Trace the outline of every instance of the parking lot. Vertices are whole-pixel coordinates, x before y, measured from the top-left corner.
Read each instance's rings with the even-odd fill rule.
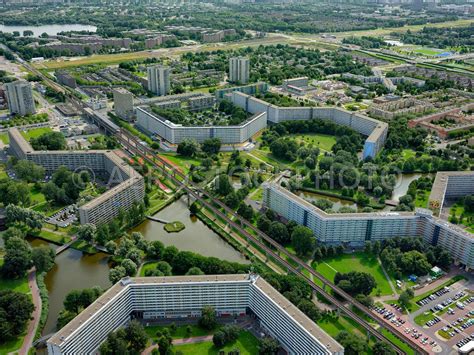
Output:
[[[408,316],[403,314],[400,307],[394,304],[383,307],[377,307],[373,308],[373,312],[377,314],[380,319],[388,323],[390,323],[404,333],[407,338],[410,338],[414,341],[418,342],[420,346],[424,347],[427,352],[432,353],[439,353],[443,351],[443,348],[439,345],[439,341],[433,337],[428,335],[411,322],[408,318]]]
[[[471,281],[462,280],[431,294],[417,303],[421,308],[408,316],[409,321],[417,331],[436,341],[441,348],[443,353],[456,353],[459,348],[474,338],[474,293]],[[417,325],[414,320],[418,316],[424,316],[423,325]]]
[[[74,204],[70,206],[66,207],[61,210],[57,212],[47,219],[47,222],[54,225],[58,225],[60,227],[67,227],[73,223],[78,220],[77,215],[77,208]]]

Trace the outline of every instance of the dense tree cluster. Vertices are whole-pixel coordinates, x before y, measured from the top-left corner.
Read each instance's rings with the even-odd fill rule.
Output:
[[[73,172],[64,166],[61,166],[53,173],[51,181],[43,185],[42,191],[48,201],[51,201],[58,205],[65,205],[75,203],[79,197],[81,192],[84,190],[91,179],[90,174],[85,170],[79,173]]]
[[[413,274],[420,276],[427,274],[434,264],[435,265],[447,269],[451,266],[452,260],[448,251],[438,246],[434,247],[423,242],[422,238],[393,238],[383,242],[380,254],[380,258],[386,269],[394,274],[397,279],[401,279],[402,275]]]
[[[116,331],[109,334],[105,342],[101,344],[99,350],[101,355],[130,354],[139,354],[145,349],[148,340],[148,336],[143,327],[138,321],[132,320],[125,328],[121,328]]]
[[[237,340],[239,336],[240,330],[240,328],[234,325],[225,325],[225,326],[215,332],[213,336],[213,341],[214,345],[218,348],[220,348],[224,346]]]
[[[11,339],[23,333],[34,309],[34,306],[28,295],[18,292],[10,290],[0,290],[0,345]]]
[[[51,131],[53,132],[47,132],[35,138],[31,138],[30,143],[32,147],[36,150],[62,150],[66,149],[67,143],[66,145],[66,140],[64,136],[61,132],[57,132]]]

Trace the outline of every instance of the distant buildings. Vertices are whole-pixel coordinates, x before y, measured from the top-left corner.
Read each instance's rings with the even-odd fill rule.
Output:
[[[127,90],[122,88],[118,88],[113,90],[114,108],[115,112],[119,117],[128,121],[132,120],[134,114],[133,111],[133,94]]]
[[[11,114],[25,116],[23,115],[34,114],[36,111],[32,88],[29,82],[19,80],[14,82],[8,83],[4,85],[5,89],[8,106]]]
[[[340,355],[344,354],[344,348],[266,281],[257,275],[236,274],[232,275],[214,275],[124,278],[109,289],[93,303],[47,341],[48,355],[73,354],[95,354],[110,332],[126,325],[132,319],[142,319],[146,321],[154,321],[178,319],[196,320],[201,317],[203,307],[212,305],[217,316],[231,318],[251,314],[264,332],[277,340],[288,354],[303,354]]]
[[[249,77],[250,63],[248,58],[244,57],[233,57],[229,59],[229,81],[235,83],[245,84],[249,82]]]
[[[148,89],[159,96],[167,95],[170,91],[170,68],[164,66],[158,65],[154,65],[156,66],[151,66],[147,67]]]

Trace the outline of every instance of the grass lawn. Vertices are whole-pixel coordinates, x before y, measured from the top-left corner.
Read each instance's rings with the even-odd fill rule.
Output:
[[[97,249],[85,241],[83,240],[77,240],[70,246],[73,248],[80,251],[85,252],[83,253],[93,254],[97,253]]]
[[[18,292],[25,293],[25,294],[30,292],[29,289],[28,284],[27,277],[26,277],[19,279],[7,279],[0,276],[0,289],[2,290],[9,289]],[[4,262],[3,258],[0,258],[0,267],[3,266],[3,262]]]
[[[8,133],[1,133],[0,135],[0,139],[5,145],[9,144],[9,138]]]
[[[156,341],[157,339],[156,333],[160,330],[161,331],[166,328],[170,331],[170,334],[173,339],[180,339],[192,337],[204,336],[209,335],[214,333],[218,328],[212,330],[208,330],[203,328],[198,325],[190,325],[191,329],[191,333],[189,335],[187,332],[187,325],[177,326],[176,332],[171,333],[169,326],[163,326],[148,326],[144,328],[149,337]]]
[[[313,266],[315,270],[322,274],[327,279],[333,283],[336,272],[347,273],[351,271],[359,271],[371,274],[375,279],[377,286],[372,292],[372,295],[377,295],[380,290],[380,295],[392,295],[392,290],[388,281],[384,274],[380,265],[375,258],[368,257],[362,252],[357,253],[339,255],[333,258],[329,258],[325,259]]]
[[[416,152],[414,150],[410,149],[404,149],[402,152],[402,156],[404,159],[408,159],[416,156]]]
[[[188,157],[185,157],[177,154],[167,153],[160,153],[159,155],[167,159],[180,168],[184,173],[188,173],[191,165],[199,166],[202,164],[199,160]]]
[[[301,135],[290,135],[290,137],[295,139],[299,143],[304,143],[309,146],[314,146],[319,148],[325,151],[330,151],[336,142],[335,136],[322,134],[305,134]]]
[[[428,204],[429,194],[430,196],[430,191],[418,191],[416,192],[415,207],[426,208],[427,208]]]
[[[215,354],[219,354],[219,351],[224,351],[227,353],[235,349],[239,349],[239,355],[253,355],[258,353],[258,346],[259,342],[257,338],[247,331],[243,331],[239,334],[239,338],[235,342],[231,343],[220,349],[217,348],[213,345],[212,341],[193,344],[189,344],[176,346],[172,346],[175,351],[179,351],[184,354],[201,355]]]
[[[345,316],[341,316],[336,319],[325,318],[317,322],[318,326],[331,336],[331,337],[335,338],[341,331],[347,331],[356,334],[357,336],[361,336],[365,337],[366,333],[360,327],[357,323],[349,318],[343,317]]]
[[[254,193],[251,193],[251,195],[250,199],[254,201],[258,201],[258,202],[262,201],[263,195],[263,190],[262,188],[258,188]]]
[[[144,277],[146,272],[146,271],[151,270],[155,270],[156,266],[157,266],[157,262],[145,262],[141,268],[139,275],[140,277]]]
[[[474,213],[465,211],[464,205],[460,202],[458,202],[452,206],[449,213],[450,215],[450,221],[454,216],[457,220],[457,224],[461,224],[467,227],[468,232],[474,232]]]
[[[40,136],[45,133],[53,131],[52,130],[52,129],[48,127],[42,127],[40,128],[36,128],[26,131],[21,131],[22,136],[27,140],[29,141],[32,138],[36,138]]]
[[[70,241],[70,237],[59,233],[55,233],[51,231],[42,229],[39,233],[39,234],[34,235],[34,236],[51,242],[55,244],[61,245],[66,243]]]

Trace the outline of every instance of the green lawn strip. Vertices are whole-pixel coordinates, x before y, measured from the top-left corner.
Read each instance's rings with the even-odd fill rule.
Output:
[[[214,334],[215,331],[219,329],[218,327],[214,329],[210,330],[205,329],[197,325],[189,325],[191,329],[191,333],[189,335],[187,331],[188,325],[182,325],[177,326],[176,331],[172,333],[169,326],[164,326],[161,325],[157,326],[146,326],[145,330],[149,337],[156,341],[158,337],[157,336],[157,331],[163,331],[166,327],[170,332],[170,334],[173,339],[182,339],[192,337],[204,336]]]
[[[94,247],[85,241],[83,240],[76,240],[71,246],[71,248],[81,251],[88,254],[94,254],[98,252],[98,250]]]
[[[326,151],[331,151],[332,147],[336,144],[335,136],[323,134],[300,134],[298,135],[290,135],[289,137],[293,138],[299,143],[304,143],[311,147],[317,147],[322,149]]]
[[[389,283],[383,272],[383,271],[377,259],[366,256],[362,251],[357,253],[349,254],[344,254],[331,258],[326,258],[316,264],[315,270],[322,274],[329,281],[333,282],[336,272],[345,273],[356,271],[365,272],[371,274],[375,279],[377,286],[372,292],[372,295],[376,295],[380,289],[380,295],[390,295],[393,293]]]
[[[1,133],[0,135],[0,139],[5,145],[9,144],[9,137],[7,133]]]
[[[143,264],[140,270],[139,276],[142,277],[147,276],[145,275],[146,271],[151,270],[155,270],[156,267],[158,262],[147,262]]]
[[[70,241],[71,239],[70,237],[63,234],[53,232],[48,230],[43,229],[38,233],[36,233],[31,235],[32,237],[36,237],[50,242],[56,244],[61,245],[66,243]]]
[[[180,168],[184,173],[188,173],[191,165],[197,166],[201,166],[201,162],[199,160],[187,157],[182,156],[177,154],[165,153],[159,153],[161,154],[159,155],[168,160]]]
[[[415,351],[407,344],[401,340],[392,333],[384,328],[383,327],[380,331],[384,336],[396,345],[402,350],[403,350],[405,354],[410,355],[415,355]]]
[[[173,347],[175,351],[179,351],[184,354],[200,355],[219,354],[220,351],[227,353],[235,349],[239,349],[239,355],[253,355],[258,353],[258,346],[259,342],[257,338],[247,331],[243,331],[239,334],[239,338],[235,342],[231,343],[220,349],[216,348],[212,342],[212,341],[198,343],[194,344],[190,344],[174,346]]]
[[[36,138],[44,134],[45,133],[51,132],[53,130],[49,127],[39,127],[41,128],[36,128],[25,131],[21,131],[21,135],[27,140],[31,140],[31,138]]]

